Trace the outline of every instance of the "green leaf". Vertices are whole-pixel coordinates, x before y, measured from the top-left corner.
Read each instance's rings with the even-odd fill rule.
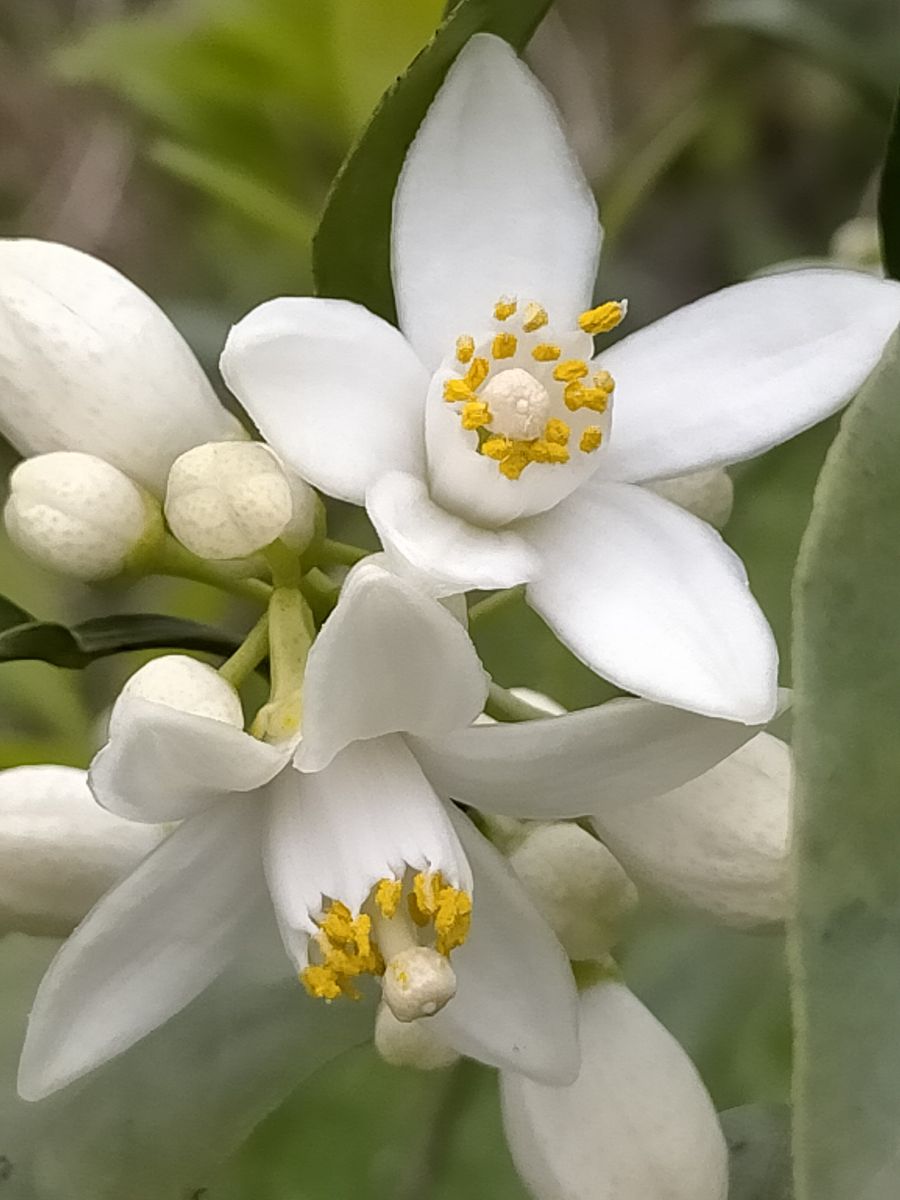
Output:
[[[790,1145],[790,1114],[787,1106],[754,1104],[726,1110],[720,1116],[729,1151],[730,1167],[729,1200],[792,1200]]]
[[[878,197],[878,218],[883,262],[887,273],[891,278],[900,279],[900,92],[898,92],[888,138]]]
[[[5,598],[0,596],[0,663],[26,659],[40,660],[59,667],[82,668],[99,658],[126,651],[171,648],[185,649],[227,656],[237,647],[235,640],[210,627],[195,621],[155,614],[122,614],[88,619],[70,628],[60,623],[40,621]]]
[[[430,42],[381,101],[365,131],[340,170],[331,191],[313,245],[314,272],[319,295],[355,300],[392,322],[396,314],[390,276],[390,229],[393,192],[408,148],[449,67],[470,37],[483,30],[502,36],[519,50],[525,45],[550,6],[551,0],[461,0]]]
[[[846,417],[823,469],[809,528],[802,545],[795,590],[794,742],[797,770],[794,852],[795,912],[791,935],[796,1041],[794,1112],[796,1200],[894,1200],[900,1168],[900,1044],[896,1035],[900,1003],[900,687],[900,469],[900,331]]]

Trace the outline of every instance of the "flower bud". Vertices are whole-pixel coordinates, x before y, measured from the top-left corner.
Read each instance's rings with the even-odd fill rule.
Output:
[[[166,517],[175,535],[190,551],[204,559],[223,560],[244,557],[254,553],[278,538],[294,517],[294,497],[290,483],[273,453],[260,442],[215,442],[197,446],[180,456],[173,465],[169,475],[165,503]]]
[[[159,505],[121,471],[101,459],[88,454],[60,451],[25,460],[14,469],[10,477],[10,494],[3,515],[10,537],[25,553],[53,571],[85,581],[95,581],[113,577],[129,566],[135,566],[158,545],[164,533]]]
[[[459,1058],[458,1052],[444,1042],[433,1030],[433,1024],[425,1019],[409,1022],[400,1021],[385,1003],[380,1003],[375,1024],[375,1046],[381,1057],[391,1065],[410,1067],[422,1070],[432,1070],[452,1066]]]
[[[718,529],[726,524],[732,512],[734,494],[733,485],[730,477],[724,468],[711,468],[686,475],[649,484],[651,490],[704,520]]]
[[[172,654],[151,660],[130,677],[120,693],[120,698],[127,697],[142,699],[164,705],[180,711],[222,722],[242,730],[244,722],[240,699],[235,688],[212,667],[188,656]]]
[[[620,921],[637,903],[637,890],[615,858],[605,846],[578,825],[560,822],[527,827],[524,839],[509,853],[509,862],[537,907],[556,934],[571,960],[601,959],[618,940]]]
[[[110,266],[89,255],[63,245],[31,239],[0,239],[0,431],[25,457],[65,449],[97,454],[158,495],[162,495],[170,465],[180,453],[199,442],[243,436],[239,423],[221,405],[193,353],[167,317],[149,297]]]
[[[280,536],[284,542],[298,553],[304,551],[317,535],[324,536],[324,507],[318,494],[305,480],[281,463],[290,488],[292,497],[292,512],[290,520],[283,530]]]
[[[67,936],[103,894],[157,845],[163,835],[162,827],[127,821],[100,808],[89,791],[84,771],[53,765],[19,767],[0,772],[0,934],[19,932],[44,936]]]

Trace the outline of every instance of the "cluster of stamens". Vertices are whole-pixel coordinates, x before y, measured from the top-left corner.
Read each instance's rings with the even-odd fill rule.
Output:
[[[318,961],[311,962],[300,975],[308,994],[330,1002],[342,996],[357,999],[361,996],[356,983],[365,974],[383,978],[384,998],[402,1021],[436,1012],[455,992],[455,979],[447,961],[452,951],[465,942],[471,922],[472,902],[470,894],[454,887],[438,872],[418,872],[410,878],[382,878],[373,889],[362,911],[355,915],[339,900],[331,901],[318,921],[318,931],[314,938]]]
[[[560,464],[570,461],[573,424],[562,415],[564,409],[573,414],[585,411],[601,415],[608,411],[615,384],[607,370],[593,372],[585,359],[564,357],[561,345],[540,337],[549,320],[546,310],[534,302],[527,303],[520,314],[516,298],[501,298],[494,307],[494,320],[502,325],[515,324],[517,332],[505,326],[479,347],[471,335],[461,335],[455,344],[459,374],[444,381],[443,399],[457,407],[463,430],[478,433],[477,452],[497,462],[500,474],[515,481],[531,463]],[[585,335],[605,334],[617,326],[626,313],[626,302],[610,301],[581,314],[578,325]],[[599,424],[581,424],[577,450],[587,455],[596,451],[603,442],[603,431]]]

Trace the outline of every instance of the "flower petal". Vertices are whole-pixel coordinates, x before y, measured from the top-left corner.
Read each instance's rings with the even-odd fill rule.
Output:
[[[712,719],[674,708],[636,699],[622,699],[562,716],[516,723],[476,725],[436,738],[409,738],[409,743],[434,787],[441,793],[488,812],[533,819],[577,816],[605,812],[608,807],[633,804],[680,786],[712,768],[754,735],[755,730],[741,723]]]
[[[39,1100],[119,1054],[181,1010],[211,982],[235,956],[247,932],[248,922],[263,893],[260,865],[260,826],[263,809],[257,801],[243,799],[222,805],[183,824],[127,878],[101,900],[59,952],[40,985],[32,1012],[20,1066],[19,1090],[24,1099]]]
[[[0,251],[0,431],[25,456],[61,450],[82,451],[101,457],[161,496],[174,458],[198,443],[241,436],[240,426],[219,402],[192,351],[162,311],[147,295],[106,263],[71,247],[32,239],[2,239]]]
[[[37,935],[61,936],[69,934],[100,896],[153,850],[163,836],[160,829],[127,821],[105,811],[97,804],[86,783],[86,772],[62,765],[21,766],[0,772],[0,934],[16,931]]]
[[[724,924],[747,927],[784,920],[787,907],[791,769],[790,749],[783,742],[763,731],[706,774],[672,791],[631,804],[604,805],[595,815],[594,824],[599,834],[639,886],[669,901],[708,913]]]
[[[593,484],[576,492],[553,511],[527,523],[522,530],[543,557],[542,575],[528,586],[527,599],[560,638],[587,665],[628,691],[710,716],[761,724],[773,715],[776,699],[777,651],[769,626],[750,592],[741,562],[710,526],[645,489],[623,484],[604,484],[602,488]]]
[[[546,1082],[571,1082],[578,1069],[574,980],[562,947],[532,903],[506,861],[462,812],[450,806],[448,810],[474,875],[472,924],[468,939],[452,956],[458,982],[458,993],[441,1012],[429,1020],[438,1036],[459,1052],[493,1066]]]
[[[420,586],[439,596],[463,592],[471,588],[487,590],[508,588],[533,578],[539,568],[539,559],[526,541],[514,532],[484,529],[446,511],[431,500],[425,482],[406,474],[391,472],[381,477],[367,492],[366,504],[369,515],[386,550],[398,567],[398,573],[408,573],[419,581]]]
[[[487,34],[472,37],[449,71],[409,151],[394,199],[392,263],[400,325],[425,363],[432,369],[451,351],[456,337],[483,328],[501,294],[509,294],[544,305],[556,327],[575,329],[577,314],[589,304],[599,255],[600,232],[594,200],[563,131],[553,102],[506,42]]]
[[[133,821],[160,822],[190,817],[229,793],[249,792],[264,785],[287,763],[293,751],[293,744],[269,745],[226,723],[137,697],[122,695],[116,702],[110,719],[109,742],[94,758],[89,773],[89,785],[101,806]]]
[[[407,867],[417,871],[440,871],[453,886],[471,892],[472,879],[467,860],[445,810],[400,737],[388,736],[346,747],[324,771],[308,775],[288,770],[273,784],[273,802],[265,853],[266,874],[278,917],[285,929],[313,934],[326,898],[340,901],[356,914],[377,882],[384,878],[402,878]],[[288,941],[288,951],[294,954],[299,970],[305,966],[305,941]]]
[[[349,573],[336,608],[326,622],[309,655],[304,686],[303,737],[295,761],[301,771],[320,771],[348,743],[402,730],[433,736],[469,724],[480,713],[487,691],[486,675],[464,628],[442,605],[379,565],[364,560]]]
[[[569,1087],[547,1087],[506,1071],[500,1074],[504,1124],[512,1159],[536,1200],[697,1200],[725,1200],[727,1193],[727,1151],[714,1108],[692,1063],[677,1042],[623,984],[608,980],[590,987],[579,997],[582,1062],[579,1078]]]
[[[424,473],[424,402],[430,376],[399,331],[361,306],[346,301],[304,298],[278,298],[258,306],[231,329],[219,364],[223,378],[278,455],[302,477],[328,494],[361,505],[368,485],[387,469]]]
[[[878,361],[886,341],[900,318],[900,284],[862,273],[833,269],[808,269],[770,275],[730,287],[687,306],[627,338],[602,354],[600,362],[616,379],[616,405],[613,435],[594,476],[631,481],[665,478],[753,457],[823,420],[851,398]]]

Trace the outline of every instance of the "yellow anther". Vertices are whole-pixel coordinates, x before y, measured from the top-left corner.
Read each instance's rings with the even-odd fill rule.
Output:
[[[494,359],[504,359],[512,357],[516,352],[518,343],[516,336],[510,333],[500,333],[494,337],[492,344],[492,355]]]
[[[445,381],[443,393],[445,401],[449,403],[464,402],[473,399],[473,391],[466,379],[455,378],[451,378]]]
[[[491,411],[487,403],[479,400],[469,400],[464,406],[461,412],[461,424],[464,429],[472,431],[490,425],[492,418]]]
[[[484,383],[490,372],[490,364],[486,358],[480,357],[476,357],[472,361],[463,380],[473,392],[476,390]]]
[[[382,974],[384,970],[383,959],[372,938],[372,921],[368,914],[359,914],[354,918],[346,905],[339,901],[333,901],[319,921],[319,930],[315,940],[323,959],[320,963],[312,963],[301,973],[300,978],[309,994],[330,1001],[342,995],[358,1000],[360,994],[351,981],[362,974]]]
[[[564,401],[567,408],[573,412],[585,408],[601,414],[607,410],[609,401],[609,392],[604,388],[596,388],[586,387],[578,381],[574,381],[566,386],[564,393]]]
[[[548,315],[545,309],[534,302],[530,302],[526,307],[523,316],[523,330],[530,333],[534,332],[548,323]]]
[[[591,335],[604,334],[617,327],[626,314],[627,306],[626,301],[608,301],[595,308],[582,313],[578,319],[578,324],[583,331]]]
[[[548,442],[557,444],[563,446],[567,445],[570,435],[570,428],[567,423],[557,418],[551,418],[547,423],[544,432],[544,439]]]
[[[456,356],[459,361],[464,364],[469,363],[473,356],[475,348],[475,343],[473,338],[468,335],[461,335],[456,342]]]
[[[309,995],[329,1001],[336,999],[342,994],[342,990],[334,972],[328,967],[324,965],[316,964],[307,967],[300,975],[300,979]]]
[[[588,375],[589,371],[587,364],[582,360],[572,359],[561,361],[554,369],[553,374],[554,379],[561,382],[572,382],[583,378]]]
[[[468,935],[471,923],[472,905],[471,895],[448,886],[440,891],[434,922],[436,936],[435,947],[438,952],[446,956],[465,941]]]
[[[494,308],[494,316],[496,320],[504,321],[508,319],[516,313],[518,307],[516,298],[506,297],[501,297],[496,304]]]
[[[585,453],[591,453],[597,450],[601,444],[602,440],[602,432],[598,426],[587,426],[583,432],[579,444],[580,450]]]
[[[539,362],[549,362],[559,360],[561,353],[561,348],[557,345],[550,343],[540,343],[532,349],[532,357]]]
[[[387,918],[391,918],[397,913],[402,895],[403,885],[402,880],[396,879],[382,878],[376,886],[374,894],[374,901],[381,914]]]
[[[530,462],[558,464],[569,462],[569,452],[564,444],[548,441],[542,438],[529,444],[528,453]]]
[[[605,370],[600,370],[594,374],[593,380],[596,387],[610,394],[615,390],[615,382],[611,374]]]

